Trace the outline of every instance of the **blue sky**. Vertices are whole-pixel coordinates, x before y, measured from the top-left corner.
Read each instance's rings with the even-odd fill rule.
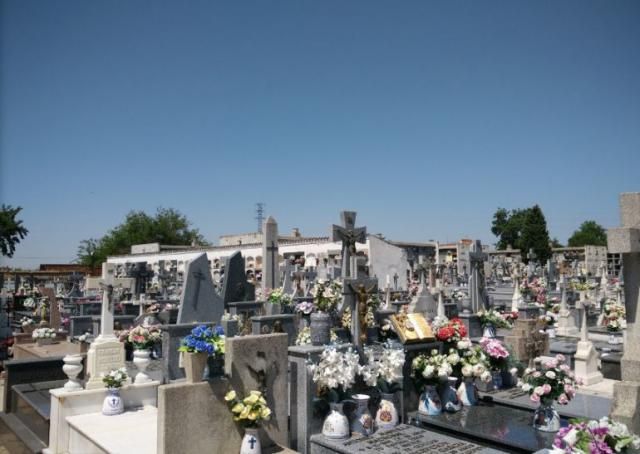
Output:
[[[142,1],[113,2],[2,0],[0,83],[0,201],[23,207],[22,217],[30,233],[7,264],[25,266],[73,260],[79,240],[100,236],[123,220],[129,209],[153,211],[160,205],[184,212],[210,241],[225,233],[253,231],[254,202],[263,201],[284,232],[298,226],[304,234],[326,234],[342,208],[358,210],[358,223],[394,239],[451,241],[470,236],[494,243],[489,224],[497,207],[515,208],[541,204],[551,233],[563,242],[584,219],[594,219],[607,227],[618,225],[618,192],[640,190],[640,2],[634,1],[313,1],[300,0],[272,2]]]

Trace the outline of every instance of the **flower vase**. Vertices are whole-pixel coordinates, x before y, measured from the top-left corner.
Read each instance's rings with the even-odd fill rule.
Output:
[[[245,433],[243,437],[241,445],[240,454],[261,454],[261,447],[259,433],[259,428],[246,428]]]
[[[442,414],[442,404],[435,385],[426,385],[422,394],[419,399],[418,413],[422,415],[429,416],[433,416]]]
[[[464,406],[472,406],[477,405],[479,399],[478,395],[478,391],[473,378],[465,377],[462,382],[458,389],[457,393],[458,397]]]
[[[311,344],[317,346],[326,345],[330,343],[330,339],[331,319],[329,314],[321,312],[316,312],[311,314],[310,330]]]
[[[355,402],[356,406],[352,419],[350,427],[352,433],[362,434],[360,435],[368,436],[373,433],[373,420],[368,407],[370,398],[368,395],[362,394],[357,394],[352,396],[352,398]]]
[[[54,340],[53,338],[48,337],[46,338],[38,338],[37,337],[36,342],[39,347],[46,345],[50,345],[53,344]]]
[[[183,365],[187,383],[195,383],[203,381],[203,377],[208,355],[204,352],[183,352]]]
[[[281,308],[280,304],[273,303],[269,302],[265,302],[267,303],[264,303],[265,315],[277,315],[281,313]]]
[[[323,424],[322,433],[325,437],[333,439],[344,439],[348,438],[350,434],[349,429],[349,422],[347,418],[344,414],[342,402],[338,403],[332,402],[330,405],[330,411]]]
[[[490,323],[488,323],[483,326],[483,337],[488,338],[495,338],[496,336],[496,329],[494,325]]]
[[[547,332],[549,339],[556,338],[556,329],[552,327],[551,328],[547,328]]]
[[[453,413],[461,410],[462,404],[459,399],[455,387],[458,379],[455,377],[448,377],[447,383],[444,383],[441,392],[441,398],[443,409],[448,412]]]
[[[394,402],[394,395],[389,393],[381,393],[381,400],[377,411],[375,419],[376,428],[379,430],[386,430],[391,429],[398,425],[399,421],[399,417],[397,409]]]
[[[498,370],[492,370],[491,372],[492,382],[493,388],[497,390],[502,388],[503,386],[503,382],[502,371]]]
[[[124,404],[120,395],[120,388],[107,388],[107,395],[104,400],[102,410],[103,415],[111,416],[121,414],[124,412]]]
[[[148,383],[152,381],[152,380],[146,372],[147,368],[151,362],[149,350],[136,349],[133,353],[133,364],[137,367],[138,371],[134,379],[134,383],[139,384]]]
[[[533,425],[536,430],[547,432],[557,432],[560,428],[560,417],[558,413],[554,408],[552,399],[542,399],[539,406],[535,411],[533,421]]]

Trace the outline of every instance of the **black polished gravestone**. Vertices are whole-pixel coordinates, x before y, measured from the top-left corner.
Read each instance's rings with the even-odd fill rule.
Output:
[[[245,262],[240,252],[236,252],[225,260],[225,271],[223,281],[222,297],[225,308],[229,302],[252,301],[255,299],[255,289],[254,285],[248,282],[245,273]]]
[[[311,454],[440,454],[444,453],[455,454],[494,454],[508,452],[470,442],[457,439],[453,437],[407,425],[402,424],[394,428],[386,431],[379,431],[368,437],[355,437],[345,440],[332,440],[320,434],[311,436]]]
[[[200,322],[204,323],[219,322],[224,312],[224,305],[222,299],[215,290],[212,279],[206,254],[203,253],[188,262],[185,268],[185,282],[180,301],[180,305],[177,320],[177,324]]]

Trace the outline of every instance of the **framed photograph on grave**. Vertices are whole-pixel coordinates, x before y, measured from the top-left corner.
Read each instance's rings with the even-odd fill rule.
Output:
[[[423,314],[419,313],[414,313],[408,314],[401,313],[392,315],[390,319],[394,329],[403,344],[415,342],[434,341],[435,337],[428,323]]]

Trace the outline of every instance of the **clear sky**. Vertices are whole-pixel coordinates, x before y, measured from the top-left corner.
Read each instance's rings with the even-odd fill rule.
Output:
[[[30,233],[7,264],[22,266],[73,261],[79,240],[100,236],[123,220],[129,209],[153,211],[159,206],[178,208],[213,242],[221,234],[254,231],[254,202],[264,201],[284,232],[298,226],[304,234],[327,234],[330,224],[338,222],[341,208],[358,211],[358,224],[397,240],[456,240],[464,236],[495,242],[489,226],[496,207],[517,208],[541,204],[552,235],[564,242],[584,219],[593,219],[607,227],[619,225],[618,192],[640,190],[640,1],[344,1],[62,1],[2,0],[0,75],[0,201],[24,207],[21,215]]]

